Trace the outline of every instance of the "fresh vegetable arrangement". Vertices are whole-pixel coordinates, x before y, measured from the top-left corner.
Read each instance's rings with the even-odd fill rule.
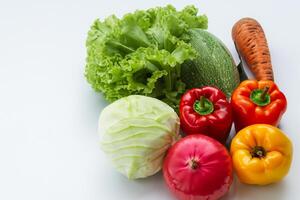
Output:
[[[85,73],[87,79],[94,89],[103,93],[107,100],[113,102],[100,113],[98,129],[101,147],[115,169],[130,179],[144,178],[152,175],[162,169],[164,179],[168,188],[179,200],[216,200],[225,195],[231,186],[234,171],[243,184],[265,185],[279,181],[288,174],[293,158],[293,146],[287,135],[277,128],[288,104],[285,96],[274,82],[274,78],[268,46],[262,27],[256,20],[249,18],[242,19],[233,26],[232,37],[240,57],[244,59],[258,80],[245,80],[240,84],[240,80],[247,79],[241,66],[235,66],[231,54],[223,43],[212,34],[204,30],[207,26],[207,16],[197,14],[197,9],[193,6],[188,6],[179,12],[171,5],[132,13],[120,19],[113,15],[102,21],[96,20],[89,31],[87,41],[87,61]],[[230,142],[229,134],[234,122],[236,134]],[[228,151],[225,142],[230,143]]]

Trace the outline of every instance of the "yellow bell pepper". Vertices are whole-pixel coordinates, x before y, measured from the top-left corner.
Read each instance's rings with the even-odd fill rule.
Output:
[[[256,124],[247,127],[238,132],[236,136],[233,138],[230,149],[234,168],[240,181],[247,184],[264,185],[279,181],[288,174],[292,159],[293,149],[292,144],[288,137],[279,129],[273,126],[264,124]]]

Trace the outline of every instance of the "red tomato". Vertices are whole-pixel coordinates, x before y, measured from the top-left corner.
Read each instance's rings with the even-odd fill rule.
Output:
[[[200,134],[196,134],[194,135],[190,135],[180,140],[170,148],[163,164],[163,173],[165,181],[170,190],[181,200],[216,200],[223,196],[229,189],[231,185],[233,177],[232,176],[232,165],[231,158],[226,148],[219,142],[207,136]]]

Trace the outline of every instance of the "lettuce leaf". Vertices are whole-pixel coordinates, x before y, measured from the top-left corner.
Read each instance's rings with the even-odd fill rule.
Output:
[[[185,84],[180,80],[181,65],[184,61],[196,58],[196,52],[188,42],[189,40],[188,30],[192,28],[207,29],[207,18],[205,15],[197,16],[197,9],[193,6],[188,6],[181,11],[177,11],[172,5],[167,6],[154,8],[144,11],[138,10],[133,13],[127,14],[121,19],[113,15],[100,22],[98,18],[92,25],[86,42],[87,52],[85,75],[88,81],[96,91],[103,92],[108,101],[114,101],[122,97],[134,94],[139,94],[158,98],[164,101],[174,108],[177,107],[181,94],[185,91]]]

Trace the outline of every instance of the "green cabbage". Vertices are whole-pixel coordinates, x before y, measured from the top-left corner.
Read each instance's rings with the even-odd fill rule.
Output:
[[[138,95],[133,95],[119,99],[106,107],[105,107],[100,116],[99,121],[99,127],[98,131],[101,139],[100,141],[101,147],[116,169],[130,179],[143,178],[154,174],[160,170],[162,165],[163,159],[168,148],[179,139],[179,119],[175,111],[169,106],[163,102],[154,98]]]
[[[96,91],[103,92],[107,100],[114,101],[122,97],[134,94],[139,94],[158,98],[164,101],[174,108],[178,106],[179,99],[181,95],[185,90],[185,84],[180,80],[181,65],[184,61],[196,58],[196,52],[188,42],[190,38],[187,31],[193,28],[207,28],[207,16],[197,16],[197,9],[193,6],[188,6],[181,11],[177,11],[173,6],[169,5],[165,7],[159,7],[143,11],[137,11],[131,14],[127,14],[121,20],[114,15],[107,18],[103,21],[97,19],[91,27],[88,36],[86,44],[87,48],[87,60],[85,74],[88,81]]]

